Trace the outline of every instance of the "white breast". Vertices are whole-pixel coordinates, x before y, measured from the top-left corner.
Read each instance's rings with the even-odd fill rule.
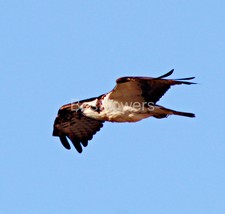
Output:
[[[97,106],[98,104],[98,100],[96,99],[93,101],[84,103],[82,106],[83,110],[83,113],[87,116],[95,119],[113,122],[135,122],[151,116],[145,106],[137,102],[132,103],[132,102],[129,103],[116,101],[111,99],[109,99],[109,94],[107,94],[101,101],[100,106]],[[100,111],[96,111],[97,107],[98,108],[100,107]]]
[[[137,102],[131,103],[133,102],[128,103],[124,102],[120,102],[110,99],[109,100],[109,95],[108,95],[103,99],[102,104],[103,109],[100,113],[100,115],[108,121],[115,122],[135,122],[145,118],[149,116],[149,113],[147,113],[147,109],[139,103]]]

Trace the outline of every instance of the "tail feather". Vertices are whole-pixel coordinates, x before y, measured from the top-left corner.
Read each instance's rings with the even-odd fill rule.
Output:
[[[154,116],[157,118],[163,118],[170,115],[175,115],[188,117],[192,118],[195,117],[195,114],[187,112],[183,112],[177,111],[163,107],[163,106],[156,105],[155,114]]]
[[[186,112],[173,111],[173,114],[176,115],[188,117],[192,117],[191,118],[195,117],[195,114]]]

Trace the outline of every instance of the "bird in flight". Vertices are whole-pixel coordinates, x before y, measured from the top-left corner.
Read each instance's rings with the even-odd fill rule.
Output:
[[[77,151],[81,153],[83,149],[98,131],[102,128],[105,121],[112,122],[136,122],[149,117],[154,117],[159,119],[164,118],[170,115],[176,115],[190,117],[192,118],[196,116],[192,113],[176,111],[156,104],[171,86],[183,84],[189,85],[195,83],[187,81],[194,79],[194,77],[175,79],[164,79],[172,74],[174,70],[173,70],[157,78],[147,77],[134,77],[130,76],[126,77],[122,77],[116,80],[116,86],[109,92],[100,96],[64,105],[59,109],[58,114],[55,120],[53,130],[53,136],[58,136],[63,146],[67,149],[71,148],[67,138],[69,138]]]

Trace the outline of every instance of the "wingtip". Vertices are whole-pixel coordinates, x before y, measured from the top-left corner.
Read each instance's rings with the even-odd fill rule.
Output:
[[[71,149],[70,145],[66,137],[67,136],[62,135],[64,136],[59,136],[61,142],[64,147],[69,150]]]
[[[196,78],[194,77],[189,77],[187,78],[180,78],[175,80],[192,80]]]
[[[76,149],[79,154],[81,154],[83,150],[82,149],[80,150]]]
[[[159,77],[157,77],[157,79],[161,79],[169,76],[174,72],[174,69],[171,70],[167,73]]]

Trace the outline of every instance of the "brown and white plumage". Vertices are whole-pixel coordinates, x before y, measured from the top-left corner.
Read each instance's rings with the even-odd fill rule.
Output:
[[[157,105],[155,105],[171,86],[175,85],[184,84],[189,85],[194,83],[187,81],[193,79],[194,77],[178,79],[163,79],[172,74],[174,70],[172,70],[164,75],[157,78],[145,77],[122,77],[117,79],[115,88],[110,92],[97,97],[68,104],[61,107],[55,120],[54,125],[53,136],[58,136],[65,148],[70,149],[70,145],[67,138],[69,138],[78,152],[82,152],[82,144],[85,148],[88,144],[88,141],[92,139],[93,135],[102,128],[105,121],[114,122],[135,122],[148,117],[163,118],[167,117],[169,115],[177,115],[191,117],[195,117],[195,114],[176,111]]]

